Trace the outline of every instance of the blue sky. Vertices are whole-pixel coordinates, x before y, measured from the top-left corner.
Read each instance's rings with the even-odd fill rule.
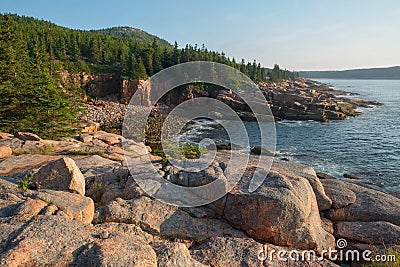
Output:
[[[271,66],[275,63],[292,70],[317,70],[391,66],[400,65],[400,0],[363,1],[357,0],[337,0],[333,1],[323,0],[252,0],[247,1],[203,0],[199,1],[183,0],[150,0],[144,1],[126,0],[122,1],[102,0],[95,1],[15,0],[1,0],[0,13],[14,13],[42,18],[63,26],[81,29],[95,29],[116,26],[130,26],[142,29],[172,42],[176,41],[182,46],[186,44],[204,44],[212,50],[224,51],[230,57],[234,56],[238,60],[244,58],[248,61],[256,59],[266,66]]]

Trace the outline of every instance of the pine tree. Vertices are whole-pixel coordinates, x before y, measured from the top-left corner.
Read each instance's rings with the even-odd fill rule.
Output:
[[[162,58],[161,60],[162,66],[163,68],[167,68],[171,66],[172,66],[171,59],[171,55],[168,49],[166,48],[165,47],[162,54]]]
[[[173,65],[175,65],[181,63],[180,54],[179,48],[178,47],[178,43],[175,41],[172,54],[172,59],[171,61]]]
[[[281,80],[283,77],[282,72],[280,69],[279,65],[275,64],[273,70],[271,72],[271,81],[276,82],[282,81]]]
[[[81,52],[76,39],[74,35],[71,35],[70,40],[71,40],[69,50],[71,54],[71,60],[75,62],[79,61],[81,58]]]
[[[154,38],[152,45],[153,52],[152,55],[152,60],[153,74],[154,74],[162,70],[163,68],[161,61],[161,59],[159,53],[159,49],[156,38],[155,40]]]
[[[130,58],[129,69],[130,73],[130,77],[138,79],[144,79],[148,77],[146,73],[146,69],[141,58],[139,57],[138,61],[136,57],[134,54],[131,54]]]
[[[255,58],[253,62],[253,63],[249,69],[250,69],[250,78],[254,81],[256,80],[257,74],[257,64]]]
[[[90,43],[90,48],[89,57],[91,62],[95,64],[100,64],[102,59],[102,54],[98,38],[93,38]]]
[[[146,49],[143,54],[140,58],[141,59],[146,70],[146,73],[150,76],[152,76],[154,74],[153,65],[153,55],[151,51],[151,49]],[[139,63],[139,58],[138,61]]]
[[[247,75],[246,65],[245,64],[245,60],[243,59],[242,58],[240,66],[240,70],[242,73]]]
[[[261,81],[263,80],[262,69],[261,65],[262,64],[258,63],[256,72],[256,76],[255,80],[257,81]]]

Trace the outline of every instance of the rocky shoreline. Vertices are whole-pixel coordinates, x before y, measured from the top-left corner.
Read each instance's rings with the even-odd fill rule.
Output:
[[[258,259],[257,255],[264,247],[288,252],[292,249],[311,250],[320,255],[324,249],[335,248],[335,241],[343,237],[349,243],[345,249],[370,250],[378,253],[397,246],[400,239],[400,199],[396,197],[346,181],[316,174],[312,167],[288,162],[274,162],[263,183],[256,191],[249,193],[245,185],[250,178],[262,155],[248,155],[249,161],[242,181],[224,197],[206,206],[190,208],[181,208],[160,202],[148,196],[135,182],[135,176],[151,175],[143,166],[144,160],[149,157],[160,174],[173,183],[188,187],[203,185],[216,180],[226,181],[225,172],[231,150],[219,151],[212,165],[198,173],[187,173],[162,163],[160,158],[149,154],[150,149],[144,145],[111,133],[96,131],[60,141],[46,140],[29,133],[21,133],[16,136],[0,133],[0,265],[7,266],[227,266],[282,266],[276,255],[271,259]],[[325,258],[323,261],[285,261],[284,266],[339,266]],[[135,159],[134,173],[127,169],[123,154],[122,142],[129,146],[127,156]]]
[[[357,108],[371,108],[382,104],[377,102],[357,99],[346,97],[354,94],[341,90],[337,90],[331,87],[327,84],[323,84],[319,82],[303,78],[299,78],[294,81],[286,81],[276,84],[259,84],[260,88],[270,105],[272,112],[276,118],[280,119],[295,120],[309,120],[325,122],[332,120],[342,120],[362,114]]]
[[[280,83],[259,83],[259,87],[269,104],[272,112],[276,120],[311,120],[324,122],[332,120],[341,120],[360,115],[359,108],[371,108],[382,104],[377,102],[357,99],[346,97],[352,94],[342,90],[337,90],[332,88],[326,84],[322,84],[316,81],[302,78],[292,81],[284,81]],[[101,128],[110,131],[120,132],[125,114],[129,97],[133,93],[123,87],[120,98],[116,95],[98,99],[89,100],[84,106],[86,113],[81,116],[81,120],[92,121],[100,124]],[[250,120],[254,119],[254,115],[250,112],[248,107],[237,95],[230,91],[222,90],[214,97],[227,104],[240,114],[242,118]],[[172,97],[165,97],[166,103],[160,103],[162,114],[173,108],[175,104],[171,102],[171,98],[179,98],[181,102],[198,96],[211,96],[204,92],[197,92],[195,88],[188,88],[187,92],[181,95]]]

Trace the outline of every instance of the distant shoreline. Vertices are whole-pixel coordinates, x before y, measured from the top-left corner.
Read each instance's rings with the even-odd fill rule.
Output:
[[[300,71],[299,74],[302,77],[313,79],[340,79],[375,80],[400,80],[400,66],[394,66],[396,67],[380,68],[356,69],[337,71]]]

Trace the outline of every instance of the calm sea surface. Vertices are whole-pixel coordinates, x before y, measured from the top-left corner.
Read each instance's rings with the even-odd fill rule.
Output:
[[[324,123],[316,122],[299,122],[285,121],[276,123],[277,144],[276,145],[277,159],[287,158],[292,161],[301,162],[313,166],[316,170],[328,173],[335,176],[340,177],[345,173],[356,174],[363,182],[376,185],[387,191],[400,191],[400,80],[320,80],[321,82],[328,83],[336,88],[360,94],[355,98],[379,101],[385,105],[369,109],[361,109],[363,115],[348,120]],[[225,132],[216,122],[202,121],[186,134],[187,138],[191,141],[196,142],[205,137],[214,139],[218,143],[226,143],[229,139]],[[260,135],[256,122],[245,122],[252,147],[260,144]]]

